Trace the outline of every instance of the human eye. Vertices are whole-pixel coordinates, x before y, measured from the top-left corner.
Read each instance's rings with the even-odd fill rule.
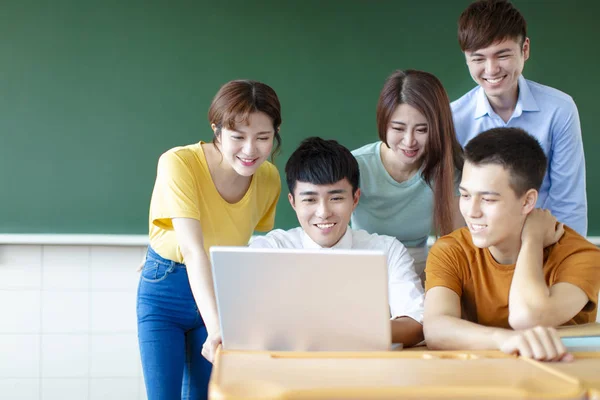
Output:
[[[340,201],[344,200],[344,197],[342,196],[335,196],[330,199],[333,201]]]
[[[237,135],[232,135],[230,136],[232,140],[243,140],[244,138],[243,136]]]
[[[304,203],[312,203],[316,200],[313,198],[303,198],[302,201]]]
[[[482,198],[483,201],[489,203],[493,203],[497,201],[496,199],[486,198]]]
[[[428,132],[428,128],[421,128],[417,130],[417,133],[423,134],[427,134]]]
[[[470,195],[466,193],[462,193],[460,194],[461,198],[466,199],[470,198]]]
[[[264,141],[268,141],[272,138],[269,136],[262,136],[257,138],[259,139],[257,140]]]

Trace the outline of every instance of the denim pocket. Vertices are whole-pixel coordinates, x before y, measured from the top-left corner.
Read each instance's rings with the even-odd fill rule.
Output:
[[[144,281],[152,283],[161,281],[165,279],[173,270],[175,266],[166,265],[162,263],[152,260],[147,260],[141,272],[141,276]]]

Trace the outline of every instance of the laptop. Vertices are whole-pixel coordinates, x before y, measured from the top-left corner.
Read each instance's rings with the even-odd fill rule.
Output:
[[[600,351],[600,323],[596,322],[586,324],[562,326],[556,328],[562,341],[569,352],[596,352]]]
[[[561,340],[569,352],[600,352],[600,336],[579,336],[577,337],[562,337]]]
[[[263,249],[243,247],[211,247],[212,272],[220,321],[223,348],[229,350],[285,351],[378,351],[391,349],[391,329],[388,293],[387,258],[383,252],[362,250],[349,250]]]

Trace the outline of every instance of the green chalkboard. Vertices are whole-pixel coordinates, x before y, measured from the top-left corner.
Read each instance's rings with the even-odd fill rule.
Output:
[[[220,85],[231,79],[247,78],[265,81],[279,93],[283,114],[283,151],[277,162],[281,172],[289,154],[304,137],[315,135],[337,139],[352,149],[376,139],[375,109],[379,91],[386,76],[398,67],[431,71],[442,80],[452,100],[473,87],[456,40],[456,19],[469,0],[393,1],[344,0],[182,1],[3,0],[0,9],[0,183],[0,233],[89,233],[142,234],[147,232],[147,215],[158,155],[169,148],[212,138],[205,112]],[[600,235],[600,190],[595,184],[600,176],[600,160],[595,153],[600,147],[593,120],[597,102],[600,26],[597,20],[600,4],[594,0],[584,1],[514,1],[528,20],[532,55],[525,68],[527,78],[561,89],[573,96],[580,110],[587,162],[590,235]],[[285,188],[278,209],[276,225],[285,229],[296,225],[295,215],[287,203]]]

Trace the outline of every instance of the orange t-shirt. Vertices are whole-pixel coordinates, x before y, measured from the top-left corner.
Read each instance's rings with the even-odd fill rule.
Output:
[[[505,265],[496,262],[487,248],[479,249],[473,243],[468,228],[464,227],[437,240],[429,254],[426,267],[426,290],[439,286],[447,287],[457,293],[461,300],[462,318],[485,326],[510,328],[508,321],[508,300],[515,264]],[[564,325],[570,325],[587,323],[596,321],[598,297],[600,285],[600,250],[570,228],[565,225],[565,233],[558,243],[544,249],[544,262],[543,269],[545,280],[549,287],[560,282],[568,282],[582,289],[588,297],[588,302],[584,308]]]

